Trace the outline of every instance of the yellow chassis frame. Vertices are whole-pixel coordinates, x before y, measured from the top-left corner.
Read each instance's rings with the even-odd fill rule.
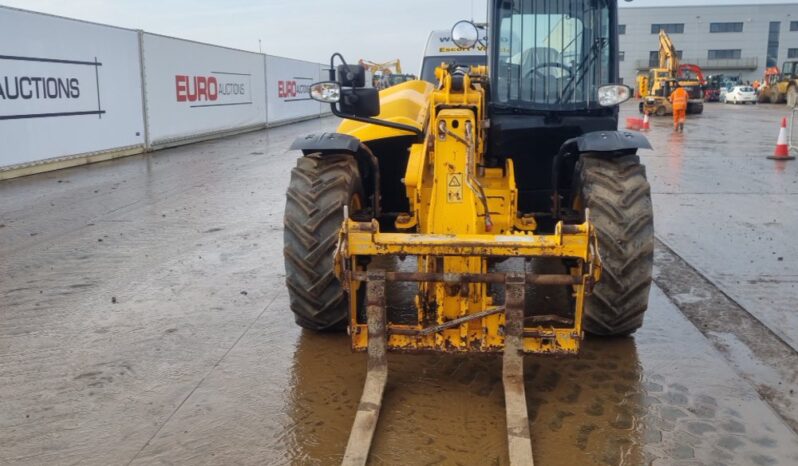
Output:
[[[453,235],[398,233],[380,233],[378,221],[364,222],[345,220],[336,254],[337,273],[350,294],[350,331],[354,351],[365,351],[368,346],[368,324],[358,321],[357,289],[368,280],[367,271],[357,268],[357,256],[480,257],[543,257],[577,259],[580,265],[572,269],[570,274],[552,275],[523,274],[525,283],[543,286],[552,285],[571,285],[576,302],[573,321],[568,325],[524,325],[522,350],[526,353],[561,354],[574,354],[578,352],[583,335],[582,322],[585,295],[590,293],[595,282],[599,279],[601,267],[593,228],[589,221],[578,225],[565,225],[560,221],[552,235],[537,235],[523,231],[507,235]],[[427,351],[456,352],[500,352],[505,348],[505,306],[495,306],[478,313],[464,313],[457,318],[446,321],[439,315],[437,322],[417,325],[403,325],[386,322],[387,346],[389,350],[410,352]],[[510,274],[496,273],[481,274],[386,272],[386,281],[438,282],[450,285],[484,283],[503,283]],[[419,310],[419,321],[423,318]]]

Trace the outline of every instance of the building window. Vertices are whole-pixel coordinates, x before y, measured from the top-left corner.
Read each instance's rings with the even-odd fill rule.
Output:
[[[619,24],[618,27],[618,34],[621,35],[625,35],[626,33],[626,25],[624,24]]]
[[[790,24],[790,31],[798,31],[798,21],[791,21]]]
[[[710,23],[710,33],[724,33],[739,32],[743,32],[743,22],[725,22],[723,23]]]
[[[659,66],[659,51],[650,51],[649,56],[649,66],[653,68],[654,68]],[[682,58],[682,52],[684,51],[678,50],[677,49],[676,55],[677,53],[677,57],[680,61]]]
[[[798,58],[798,48],[789,48],[788,51],[788,58],[792,59],[797,58]]]
[[[674,23],[670,24],[651,24],[651,34],[658,34],[662,30],[669,34],[680,34],[684,33],[684,23]]]
[[[708,60],[733,59],[741,59],[741,49],[726,49],[724,50],[708,50]]]
[[[618,54],[619,61],[624,61],[625,59],[625,51],[619,51]],[[798,49],[789,49],[792,50],[798,50]]]
[[[773,67],[778,65],[779,40],[780,30],[780,22],[776,21],[777,22],[770,22],[767,48],[766,63],[766,67]]]

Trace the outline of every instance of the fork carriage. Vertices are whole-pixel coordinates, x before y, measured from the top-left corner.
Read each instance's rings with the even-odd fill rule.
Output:
[[[508,280],[512,279],[525,285],[571,287],[575,305],[572,317],[545,315],[523,316],[525,304],[521,302],[521,351],[525,353],[564,354],[577,354],[583,336],[582,319],[585,298],[599,278],[601,269],[595,235],[589,222],[577,225],[558,224],[553,235],[536,235],[529,233],[502,235],[452,235],[380,233],[378,221],[358,222],[347,219],[344,223],[335,261],[339,278],[351,296],[356,296],[360,287],[375,280],[376,273],[382,285],[375,287],[367,286],[366,303],[385,302],[385,284],[391,282],[417,282],[420,289],[416,297],[417,320],[416,324],[394,323],[385,318],[386,349],[407,352],[439,351],[444,352],[499,352],[503,350],[509,324],[507,303],[496,305],[487,292],[488,285],[508,285]],[[571,259],[575,263],[568,274],[538,274],[518,272],[487,272],[487,258],[506,258],[511,257]],[[419,272],[378,271],[361,266],[362,258],[375,256],[418,257]],[[363,322],[357,299],[350,299],[350,332],[353,350],[367,350],[369,341],[368,322]],[[481,270],[470,272],[452,272],[468,262],[475,262]]]

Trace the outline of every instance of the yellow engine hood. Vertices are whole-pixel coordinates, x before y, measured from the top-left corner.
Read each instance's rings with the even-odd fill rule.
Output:
[[[415,80],[405,82],[380,91],[380,102],[381,114],[375,118],[411,126],[421,129],[427,117],[428,96],[434,90],[434,86],[426,81]],[[344,120],[338,127],[338,132],[356,137],[364,142],[398,136],[413,135],[409,132],[368,123],[349,120]]]

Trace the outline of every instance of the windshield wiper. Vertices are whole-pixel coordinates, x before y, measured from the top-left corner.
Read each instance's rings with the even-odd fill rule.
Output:
[[[582,82],[588,71],[591,70],[594,63],[599,57],[607,42],[607,38],[599,37],[594,42],[581,66],[572,74],[570,79],[563,88],[563,91],[555,103],[559,104],[566,100],[570,99],[575,91],[577,85]]]

